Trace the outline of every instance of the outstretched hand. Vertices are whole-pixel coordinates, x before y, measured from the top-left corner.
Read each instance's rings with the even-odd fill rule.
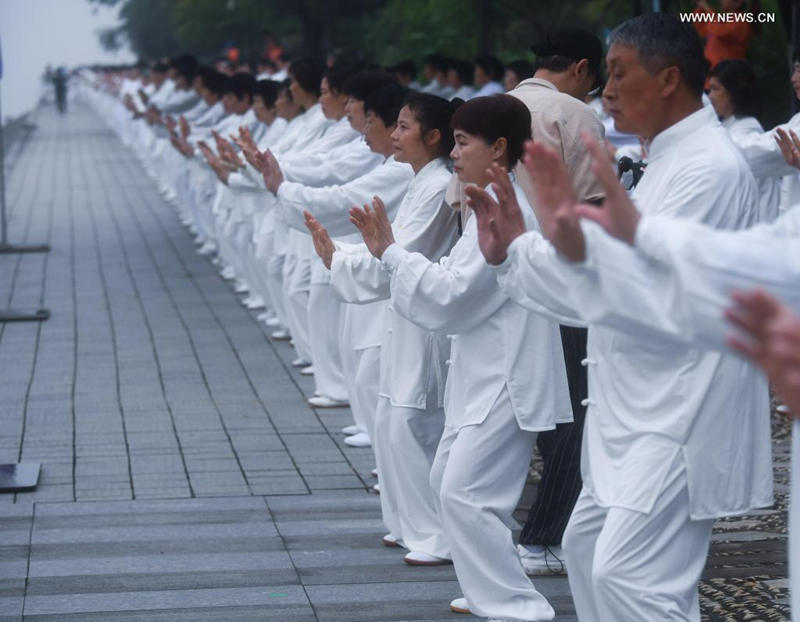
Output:
[[[765,291],[759,289],[748,292],[736,292],[732,294],[733,306],[726,311],[726,318],[740,333],[728,337],[727,341],[732,348],[764,370],[774,388],[796,416],[800,416],[800,318],[784,305]]]
[[[304,218],[305,224],[311,234],[314,247],[316,252],[321,259],[326,268],[330,271],[333,255],[336,248],[328,232],[314,217],[309,211],[304,211]]]
[[[380,259],[387,248],[395,242],[391,224],[385,209],[385,205],[379,197],[373,196],[372,210],[366,203],[363,208],[353,207],[350,211],[350,221],[358,228],[367,247],[373,256]]]
[[[787,164],[795,168],[800,169],[800,140],[794,130],[787,132],[781,128],[777,128],[775,139],[781,151],[783,157]]]
[[[489,264],[497,265],[506,260],[508,247],[514,239],[525,232],[527,228],[510,179],[507,172],[495,163],[487,172],[497,199],[495,200],[486,190],[473,185],[465,186],[465,192],[468,206],[472,209],[476,217],[479,244],[482,253]]]
[[[591,154],[593,161],[592,169],[603,187],[605,194],[605,199],[600,209],[591,205],[579,205],[576,209],[578,216],[595,222],[603,228],[608,234],[632,246],[641,216],[639,212],[623,187],[619,182],[613,169],[608,160],[607,152],[603,146],[589,136],[584,135],[583,142]]]
[[[583,261],[585,257],[585,239],[579,222],[577,198],[571,184],[566,166],[556,152],[538,143],[528,142],[525,147],[524,165],[531,178],[536,196],[534,207],[543,235],[548,239],[563,257],[573,262]]]

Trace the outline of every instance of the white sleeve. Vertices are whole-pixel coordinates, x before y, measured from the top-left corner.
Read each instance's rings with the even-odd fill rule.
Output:
[[[363,246],[358,250],[337,249],[333,256],[331,267],[331,285],[339,297],[346,302],[359,304],[363,304],[390,298],[390,283],[389,274],[383,264]]]
[[[278,191],[278,198],[283,219],[288,226],[307,233],[302,212],[307,209],[328,231],[333,238],[355,233],[356,229],[349,219],[349,210],[354,206],[361,206],[372,201],[373,196],[377,195],[381,197],[387,207],[399,204],[411,180],[413,173],[409,166],[407,171],[397,166],[382,164],[361,177],[345,184],[320,187],[313,187],[293,182],[284,181]]]
[[[432,262],[420,253],[409,252],[397,244],[391,245],[384,253],[382,260],[391,273],[391,296],[394,309],[409,320],[429,331],[452,334],[466,332],[490,317],[509,299],[498,287],[494,272],[486,263],[477,244],[477,235],[474,230],[466,233],[453,248],[450,255],[437,262]],[[474,229],[474,218],[468,224]]]
[[[494,269],[501,289],[518,304],[536,313],[566,325],[582,327],[586,325],[578,310],[572,303],[568,295],[567,279],[570,266],[561,260],[553,246],[537,231],[529,231],[514,240],[508,250],[508,256],[502,264]]]
[[[786,163],[774,138],[775,134],[774,129],[763,133],[752,133],[741,135],[731,135],[732,140],[741,150],[753,173],[756,178],[779,177],[795,173],[796,169]],[[788,130],[800,131],[800,115],[795,115],[788,123],[778,127]]]

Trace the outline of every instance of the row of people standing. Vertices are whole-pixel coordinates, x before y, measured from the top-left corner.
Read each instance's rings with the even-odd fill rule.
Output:
[[[527,474],[533,445],[550,435],[548,459],[576,464],[582,435],[558,430],[588,407],[581,480],[554,468],[547,477],[566,494],[539,496],[539,521],[554,540],[522,551],[522,561],[559,542],[568,515],[565,550],[570,583],[580,620],[698,619],[697,583],[707,552],[712,519],[772,503],[767,386],[751,367],[727,354],[664,338],[660,333],[632,331],[609,310],[622,299],[646,325],[650,301],[646,278],[635,280],[634,304],[593,273],[608,264],[619,272],[637,263],[613,261],[615,247],[572,275],[551,228],[540,227],[533,210],[548,205],[547,158],[518,164],[529,136],[566,167],[561,173],[580,201],[600,201],[609,191],[580,135],[602,138],[602,123],[582,101],[601,76],[602,46],[593,35],[573,30],[549,38],[541,48],[537,74],[506,95],[475,98],[465,103],[407,91],[382,72],[353,73],[303,60],[292,63],[288,87],[234,75],[213,93],[213,73],[199,76],[202,100],[163,130],[159,120],[179,98],[165,98],[156,114],[136,101],[93,95],[137,152],[209,254],[216,252],[221,271],[250,292],[250,305],[272,307],[263,318],[294,338],[299,365],[312,361],[319,395],[309,397],[312,406],[336,406],[349,400],[357,426],[375,445],[387,546],[406,546],[405,562],[415,566],[453,562],[464,596],[451,602],[451,609],[508,621],[549,620],[555,611],[525,575],[509,526]],[[614,34],[607,58],[610,79],[604,93],[618,128],[648,141],[648,170],[633,194],[642,212],[702,221],[718,228],[742,228],[759,221],[758,190],[747,165],[709,109],[699,102],[705,77],[701,46],[691,29],[665,16],[646,16],[623,24]],[[570,348],[559,322],[589,332],[588,354],[583,357],[580,331]],[[206,117],[221,95],[227,115],[213,125]],[[503,239],[499,226],[509,215],[520,242]],[[188,83],[192,69],[180,62],[172,69]],[[136,83],[119,88],[130,96]]]

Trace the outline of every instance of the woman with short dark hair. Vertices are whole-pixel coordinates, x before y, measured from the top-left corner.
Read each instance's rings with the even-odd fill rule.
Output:
[[[558,325],[519,306],[500,290],[494,269],[489,267],[479,249],[475,217],[467,218],[463,235],[447,256],[436,262],[395,242],[391,226],[379,208],[373,213],[357,210],[352,213],[370,251],[381,260],[389,275],[393,311],[425,330],[451,337],[451,353],[445,396],[445,427],[431,470],[431,484],[440,501],[442,519],[459,582],[465,596],[452,602],[451,610],[504,620],[546,620],[555,616],[551,606],[529,581],[520,563],[508,525],[527,478],[528,466],[538,433],[572,419]],[[512,96],[498,95],[470,100],[453,114],[454,145],[451,155],[456,173],[462,182],[488,188],[494,167],[511,170],[520,156],[525,140],[530,137],[531,118],[527,106]],[[513,186],[528,228],[537,228],[535,217],[520,188]]]
[[[710,72],[708,81],[709,89],[708,96],[723,126],[727,128],[734,142],[738,142],[749,135],[761,135],[765,131],[756,117],[760,109],[759,89],[756,75],[751,66],[744,60],[735,59],[720,61]],[[778,216],[780,199],[780,180],[774,176],[757,179],[759,187],[759,221],[770,222]]]

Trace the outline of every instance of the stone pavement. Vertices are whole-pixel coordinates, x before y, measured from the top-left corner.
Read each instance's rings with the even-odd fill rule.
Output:
[[[402,563],[400,551],[382,547],[378,497],[370,493],[371,452],[344,446],[339,430],[351,420],[347,409],[315,411],[304,403],[314,384],[288,365],[294,354],[289,345],[273,343],[206,258],[198,255],[190,237],[129,152],[89,109],[77,103],[63,119],[44,107],[33,117],[38,126],[12,167],[8,190],[12,242],[51,242],[50,254],[0,256],[0,307],[49,307],[53,317],[45,323],[0,324],[0,462],[42,461],[42,476],[36,492],[0,495],[0,620],[102,620],[330,622],[407,621],[442,622],[470,618],[449,613],[446,603],[460,594],[452,568],[411,568]],[[785,522],[779,509],[721,527],[702,587],[707,620],[785,619]],[[563,622],[576,620],[566,579],[549,577],[536,580]],[[729,600],[747,611],[730,615]]]

